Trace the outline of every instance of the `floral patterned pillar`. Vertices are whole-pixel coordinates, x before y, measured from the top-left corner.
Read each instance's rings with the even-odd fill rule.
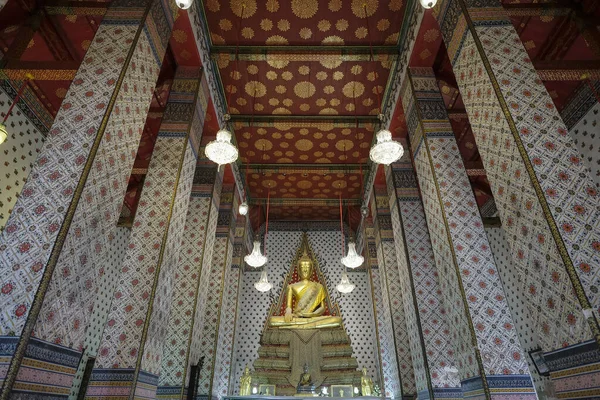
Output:
[[[375,242],[377,246],[378,271],[381,284],[383,307],[385,307],[385,317],[390,319],[391,325],[388,329],[391,333],[394,348],[397,367],[401,378],[402,392],[403,397],[414,397],[417,393],[416,378],[412,360],[412,348],[409,344],[409,329],[414,315],[408,314],[402,304],[402,294],[400,288],[400,278],[397,266],[397,256],[393,241],[394,237],[389,206],[389,200],[385,186],[374,186],[371,209],[374,214],[374,226]],[[380,329],[384,321],[378,316]],[[378,315],[380,312],[380,302],[378,301]]]
[[[522,291],[543,351],[549,352],[546,362],[552,371],[564,370],[555,374],[557,396],[568,396],[571,390],[591,388],[582,382],[591,379],[590,368],[595,371],[594,382],[600,382],[599,329],[598,324],[600,301],[600,197],[589,172],[550,97],[534,68],[518,35],[498,0],[473,1],[447,0],[438,5],[436,13],[485,168],[513,257],[513,264],[522,281]],[[595,394],[600,396],[600,384],[595,383]],[[583,381],[577,377],[584,373],[588,375]]]
[[[400,286],[401,298],[406,314],[413,317],[408,325],[411,350],[419,399],[437,398],[452,399],[463,398],[461,384],[456,370],[458,365],[455,357],[441,291],[431,242],[414,170],[407,151],[400,161],[385,169],[390,212],[400,277]]]
[[[217,226],[213,246],[213,257],[207,274],[202,274],[200,279],[199,296],[196,313],[200,317],[198,323],[194,328],[193,339],[199,343],[198,354],[204,358],[203,366],[199,373],[198,388],[198,399],[210,399],[215,391],[213,387],[213,382],[216,377],[215,372],[215,362],[217,358],[219,329],[222,306],[230,301],[227,284],[228,274],[233,260],[233,244],[235,232],[235,218],[233,208],[235,187],[232,183],[223,186],[217,221]]]
[[[222,172],[217,173],[215,164],[203,157],[198,162],[196,167],[179,257],[176,267],[169,320],[160,371],[157,397],[161,399],[179,399],[184,398],[189,382],[190,366],[198,364],[200,356],[197,350],[198,344],[193,339],[193,330],[199,316],[196,311],[198,307],[200,277],[208,273],[212,259],[223,176]],[[198,154],[203,154],[202,148]]]
[[[366,233],[362,236],[366,239],[367,251],[365,257],[365,262],[369,272],[372,295],[374,318],[376,325],[377,342],[379,354],[380,377],[382,380],[380,384],[381,391],[386,397],[401,398],[404,394],[408,397],[415,393],[414,386],[414,377],[409,363],[404,370],[399,370],[400,356],[407,356],[397,352],[392,319],[388,292],[386,282],[385,270],[381,270],[385,263],[380,242],[380,236],[377,232],[377,221],[374,203],[371,207],[373,218],[366,222]],[[375,202],[374,194],[370,201]]]
[[[180,67],[177,72],[171,90],[151,159],[134,221],[127,251],[122,264],[120,279],[116,288],[86,397],[93,398],[108,396],[129,396],[155,398],[171,302],[175,266],[178,260],[197,158],[197,153],[208,102],[206,81],[197,67],[189,69]]]
[[[434,239],[434,253],[449,314],[448,324],[454,328],[453,335],[454,349],[457,355],[464,395],[492,398],[518,393],[524,398],[536,398],[535,392],[518,339],[479,212],[432,68],[413,69],[408,71],[401,90],[402,103],[407,116],[412,154],[422,195],[424,199],[427,224]]]
[[[106,262],[111,238],[114,234],[123,198],[173,22],[170,6],[167,2],[136,0],[128,2],[118,1],[112,3],[104,18],[68,91],[37,160],[0,238],[0,380],[2,384],[0,398],[5,399],[14,391],[26,396],[52,391],[53,395],[67,395],[82,351],[86,331],[94,302],[99,270]],[[44,354],[34,360],[28,357],[32,354]]]
[[[243,269],[244,257],[248,252],[248,246],[244,243],[249,230],[249,220],[237,212],[240,203],[239,192],[236,192],[232,213],[235,223],[231,263],[226,266],[225,280],[219,320],[218,335],[214,367],[214,374],[212,386],[212,394],[214,398],[222,398],[232,393],[236,382],[231,381],[233,376],[232,365],[233,350],[236,324],[239,306],[238,301]]]

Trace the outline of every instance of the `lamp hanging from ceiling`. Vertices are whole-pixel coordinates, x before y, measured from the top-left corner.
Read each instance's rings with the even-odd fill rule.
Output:
[[[246,201],[245,201],[240,204],[238,209],[240,214],[241,215],[246,216],[248,212],[249,208],[249,207]]]
[[[364,261],[364,257],[360,255],[356,252],[355,243],[353,242],[349,242],[348,247],[348,252],[346,256],[341,259],[342,264],[347,267],[353,269],[360,267]]]
[[[381,128],[383,121],[382,109],[379,88],[375,85],[375,91],[377,95],[379,115],[379,130],[376,135],[377,141],[370,150],[369,154],[371,161],[380,164],[389,165],[402,157],[404,150],[402,145],[398,142],[392,140],[392,134],[389,130]],[[375,61],[374,57],[371,34],[367,12],[366,4],[363,4],[370,49],[370,61],[373,62]],[[438,0],[420,0],[422,4],[425,1],[434,2]],[[375,69],[372,73],[376,74]]]
[[[255,282],[254,286],[258,291],[263,292],[267,292],[272,288],[272,284],[268,281],[266,261],[267,261],[267,247],[268,231],[269,219],[270,197],[270,186],[268,190],[267,205],[266,218],[265,229],[264,244],[265,254],[264,259],[265,257],[265,266],[261,274],[259,281]]]
[[[254,268],[258,268],[266,264],[268,258],[262,254],[260,248],[261,244],[260,241],[253,241],[253,251],[249,254],[244,257],[244,261],[250,266]]]
[[[343,213],[342,206],[341,187],[340,183],[339,205],[340,213],[340,226],[342,250],[342,256],[341,261],[345,268],[343,269],[340,283],[335,288],[341,293],[347,294],[353,291],[356,286],[350,282],[346,272],[344,261],[345,257],[345,243],[343,225]]]
[[[438,0],[419,0],[422,7],[426,9],[430,9],[434,7],[436,5],[437,1]]]
[[[231,163],[236,161],[238,157],[238,150],[231,142],[232,135],[228,130],[222,129],[216,133],[216,139],[208,143],[205,148],[205,153],[208,158],[220,166]]]
[[[183,10],[187,10],[191,5],[193,2],[193,0],[175,0],[176,4],[179,8]]]
[[[25,81],[23,82],[12,103],[6,113],[0,125],[0,145],[6,141],[8,137],[8,132],[7,128],[5,124],[11,113],[14,107],[19,100],[29,80],[33,80],[33,76],[27,72]]]

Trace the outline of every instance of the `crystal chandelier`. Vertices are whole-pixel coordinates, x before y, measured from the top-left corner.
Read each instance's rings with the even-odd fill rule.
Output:
[[[244,257],[244,261],[250,266],[254,268],[260,267],[266,264],[268,258],[262,254],[260,248],[260,241],[254,241],[253,247],[253,251],[249,254]]]
[[[271,290],[272,286],[273,286],[268,280],[266,268],[262,271],[259,281],[255,282],[254,285],[257,290],[261,292],[266,292],[270,290]]]
[[[5,125],[1,123],[0,124],[0,144],[4,143],[8,136],[8,133]]]
[[[239,205],[239,209],[238,210],[240,215],[244,215],[243,216],[247,215],[249,208],[249,207],[246,201],[245,201]]]
[[[346,294],[351,292],[354,290],[355,286],[354,284],[350,283],[349,279],[345,270],[342,273],[341,279],[340,283],[336,286],[336,289],[341,293],[342,293]]]
[[[184,10],[188,9],[191,5],[193,1],[194,0],[176,0],[176,4],[179,8]]]
[[[377,142],[371,149],[369,154],[372,161],[379,164],[389,165],[401,158],[404,152],[403,146],[398,142],[392,140],[392,133],[388,130],[384,129],[377,132]]]
[[[205,153],[208,158],[219,165],[229,164],[236,161],[238,157],[238,150],[231,142],[232,134],[223,128],[216,133],[216,139],[208,143],[205,148]]]
[[[434,7],[436,5],[437,1],[438,0],[419,0],[422,7],[426,9],[430,9]]]
[[[346,256],[341,259],[341,263],[348,268],[353,269],[360,267],[364,261],[364,257],[356,253],[355,243],[351,242],[348,245],[348,252]]]

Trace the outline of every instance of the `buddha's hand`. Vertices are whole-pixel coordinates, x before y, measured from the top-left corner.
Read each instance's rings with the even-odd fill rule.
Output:
[[[286,310],[284,318],[285,323],[286,322],[291,322],[293,318],[292,311],[292,309],[288,307]]]

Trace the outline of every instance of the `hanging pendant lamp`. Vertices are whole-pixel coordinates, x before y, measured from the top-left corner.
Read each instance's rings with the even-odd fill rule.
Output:
[[[273,286],[268,280],[266,267],[262,272],[259,281],[255,282],[254,285],[257,290],[261,292],[268,292]]]
[[[360,267],[364,261],[364,257],[360,255],[356,252],[355,243],[349,241],[348,248],[348,252],[346,256],[341,259],[341,263],[348,268],[353,269]]]
[[[342,273],[341,279],[340,283],[336,286],[336,288],[340,293],[347,294],[353,291],[355,287],[355,285],[350,282],[346,272],[345,269]]]
[[[222,129],[217,132],[216,139],[208,143],[205,148],[205,153],[208,158],[220,166],[231,163],[236,161],[238,157],[238,150],[231,142],[232,136],[230,132],[224,129]]]
[[[179,8],[183,10],[187,10],[191,5],[193,2],[193,0],[176,0],[176,4]]]
[[[240,214],[244,216],[247,215],[249,208],[249,207],[246,201],[243,201],[239,206],[238,210]]]
[[[377,134],[377,142],[371,149],[369,155],[372,161],[379,164],[389,165],[394,162],[400,159],[404,153],[403,146],[398,142],[392,140],[392,133],[386,129],[382,129]]]
[[[260,241],[253,241],[253,251],[249,254],[244,257],[244,261],[250,266],[254,268],[258,268],[266,264],[268,258],[262,254],[260,248],[261,244]]]
[[[430,9],[434,7],[436,5],[437,1],[438,0],[419,0],[422,7],[426,9]]]

